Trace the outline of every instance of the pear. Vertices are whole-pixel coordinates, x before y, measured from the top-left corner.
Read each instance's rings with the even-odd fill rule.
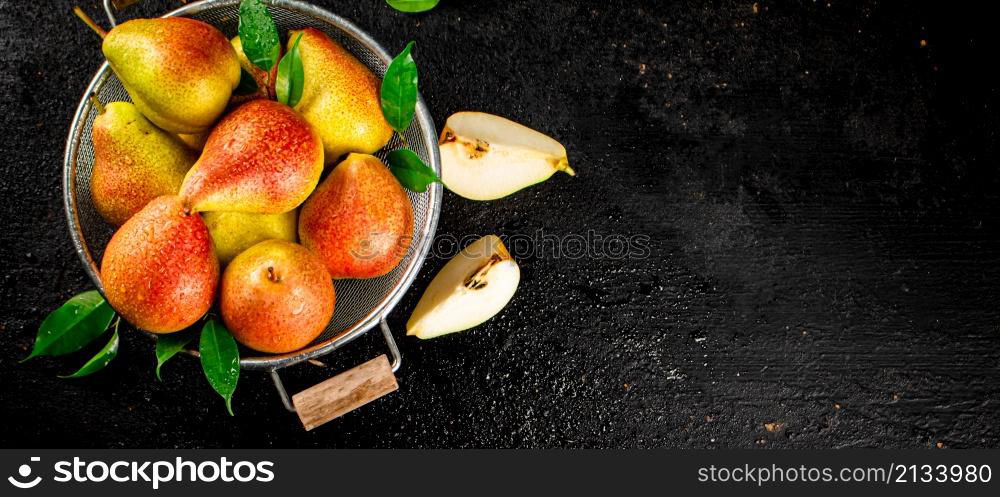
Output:
[[[100,275],[107,300],[115,310],[131,323],[144,330],[156,333],[168,333],[181,330],[193,324],[209,310],[214,299],[219,277],[219,267],[208,231],[201,217],[186,210],[177,196],[162,196],[153,200],[123,225],[112,237],[106,248],[101,262]]]
[[[414,221],[412,207],[408,196],[396,179],[380,160],[370,155],[350,154],[344,161],[338,164],[302,207],[299,217],[299,234],[302,244],[318,255],[333,278],[372,278],[384,275],[392,270],[406,253],[411,241]]]
[[[95,100],[100,112],[93,122],[92,133],[94,152],[94,161],[91,179],[91,196],[97,211],[109,223],[116,226],[121,225],[155,198],[164,195],[173,195],[178,192],[185,176],[196,158],[177,138],[161,130],[148,121],[133,104],[124,102],[113,102],[103,106]]]
[[[193,134],[208,130],[224,110],[240,79],[240,64],[230,43],[220,31],[207,23],[186,18],[132,19],[119,25],[106,34],[103,43],[102,50],[110,65],[143,115],[162,129],[175,133]]]
[[[207,140],[209,133],[210,132],[206,131],[205,132],[190,134],[178,134],[177,138],[193,151],[198,152],[202,151]]]
[[[516,292],[520,278],[520,270],[500,239],[494,235],[488,235],[470,244],[446,264],[433,279],[425,291],[407,322],[407,334],[426,339],[461,331],[477,326],[495,315],[506,306]]]
[[[490,114],[475,112],[459,112],[449,117],[441,134],[439,142],[442,170],[442,181],[449,190],[463,197],[473,200],[490,200],[500,198],[532,185],[545,181],[559,170],[573,176],[576,172],[569,166],[565,148],[552,138],[510,120]]]
[[[220,288],[220,311],[226,325],[236,340],[250,348],[267,353],[286,353],[306,346],[322,333],[333,314],[335,303],[335,294],[332,282],[321,261],[312,253],[300,245],[283,240],[268,240],[257,244],[237,256],[224,272]]]
[[[345,154],[352,152],[370,154],[385,146],[392,137],[393,131],[382,114],[378,80],[367,68],[340,45],[318,30],[310,28],[289,33],[289,50],[298,36],[302,35],[299,47],[304,77],[302,96],[295,108],[316,128],[323,141],[327,161],[332,163]]]
[[[230,41],[242,69],[252,76],[257,86],[257,92],[243,95],[232,94],[227,108],[235,108],[244,103],[251,100],[271,97],[275,93],[274,88],[278,67],[276,63],[270,72],[266,72],[250,62],[243,50],[242,42],[239,36],[235,36]],[[210,131],[193,134],[181,134],[177,136],[192,149],[198,151],[202,151]]]
[[[279,239],[295,242],[297,238],[297,211],[293,210],[282,214],[256,214],[233,212],[206,212],[203,217],[214,243],[217,256],[222,264],[227,264],[241,252],[262,241],[270,239]]]
[[[268,214],[285,213],[298,207],[316,187],[323,169],[323,148],[320,140],[309,123],[287,106],[271,100],[257,99],[243,104],[225,116],[210,133],[201,156],[188,173],[181,188],[181,197],[195,212],[222,211]]]

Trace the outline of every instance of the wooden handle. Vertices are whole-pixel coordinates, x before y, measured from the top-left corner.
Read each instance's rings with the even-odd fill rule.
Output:
[[[398,385],[387,357],[384,354],[371,360],[300,392],[293,396],[292,402],[304,427],[308,431],[381,397],[398,389]]]

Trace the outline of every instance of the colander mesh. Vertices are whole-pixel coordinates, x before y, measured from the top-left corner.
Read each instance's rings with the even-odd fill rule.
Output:
[[[361,280],[338,280],[334,282],[337,299],[334,316],[321,336],[306,351],[337,341],[349,334],[353,337],[364,330],[358,328],[361,323],[366,322],[365,330],[376,324],[370,317],[387,312],[386,300],[407,278],[408,273],[416,271],[422,262],[424,246],[429,243],[435,208],[430,191],[422,194],[408,192],[414,214],[414,239],[405,257],[392,272],[380,278]],[[91,130],[97,111],[92,107],[81,117],[69,142],[79,144],[68,154],[67,167],[75,167],[75,174],[70,174],[72,189],[66,194],[73,196],[78,224],[79,249],[98,264],[114,230],[97,213],[91,197],[90,181],[94,158]],[[387,66],[378,55],[333,18],[325,19],[285,7],[279,2],[270,2],[270,10],[284,41],[288,30],[309,27],[319,29],[341,44],[379,77],[383,76]],[[238,33],[238,0],[214,2],[207,9],[197,9],[184,15],[212,24],[230,38]],[[435,134],[429,118],[425,113],[416,118],[405,134],[410,148],[427,163],[440,172],[430,153]],[[113,72],[107,70],[98,80],[95,92],[101,102],[130,101],[129,96]],[[384,161],[387,152],[401,146],[401,141],[394,136],[391,143],[376,155]],[[252,366],[271,357],[244,357],[243,366]]]

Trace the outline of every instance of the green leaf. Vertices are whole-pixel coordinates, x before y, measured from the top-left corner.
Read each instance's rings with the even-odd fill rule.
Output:
[[[403,186],[412,191],[420,193],[425,192],[429,184],[441,181],[437,174],[418,157],[415,153],[408,149],[400,149],[392,151],[388,154],[387,159],[390,170]]]
[[[194,338],[194,333],[185,331],[185,332],[158,335],[156,341],[155,352],[157,363],[155,373],[158,380],[162,381],[161,374],[161,369],[162,365],[175,355],[183,350]]]
[[[119,347],[119,338],[118,327],[119,319],[116,323],[114,332],[108,343],[78,370],[72,374],[67,376],[60,376],[60,378],[78,378],[87,376],[101,370],[105,367],[116,357]]]
[[[304,72],[300,56],[299,45],[302,35],[299,34],[288,53],[279,62],[276,79],[276,86],[275,90],[278,101],[292,107],[296,106],[301,98],[303,89],[304,79]]]
[[[411,53],[414,44],[411,40],[403,50],[390,64],[385,74],[381,87],[381,104],[383,114],[390,126],[401,135],[405,132],[414,117],[418,91],[418,74],[416,65]]]
[[[245,54],[250,62],[265,71],[270,71],[279,58],[281,48],[278,30],[267,8],[261,0],[242,0],[239,10],[239,23],[238,32]]]
[[[245,69],[241,68],[241,77],[238,86],[233,92],[234,95],[241,96],[254,94],[258,91],[259,87],[253,76]]]
[[[47,316],[40,326],[32,352],[22,362],[34,357],[46,355],[53,356],[65,355],[77,351],[91,342],[107,330],[115,313],[113,309],[95,289],[75,296]]]
[[[235,341],[228,330],[213,319],[208,321],[202,329],[199,347],[202,367],[208,381],[215,391],[224,398],[229,415],[233,415],[231,404],[232,396],[235,390],[240,373],[239,352]]]
[[[400,12],[413,13],[425,12],[430,10],[437,6],[440,0],[386,0],[389,5]]]

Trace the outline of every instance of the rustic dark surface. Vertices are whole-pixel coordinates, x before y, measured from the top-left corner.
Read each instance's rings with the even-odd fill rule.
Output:
[[[393,51],[416,39],[422,92],[439,127],[450,113],[468,108],[502,114],[553,135],[566,144],[578,178],[561,177],[501,200],[481,204],[446,194],[438,232],[455,236],[494,233],[537,238],[519,249],[523,280],[515,301],[497,317],[474,331],[426,342],[402,337],[404,319],[443,260],[430,260],[390,321],[405,353],[399,392],[307,434],[283,408],[264,373],[242,374],[231,419],[190,357],[165,365],[163,384],[154,380],[152,342],[130,329],[118,359],[104,372],[83,380],[58,380],[85,358],[42,359],[22,364],[41,319],[69,296],[91,287],[72,249],[62,210],[60,175],[65,136],[79,96],[100,62],[99,41],[69,13],[72,2],[0,2],[3,118],[0,249],[5,270],[0,298],[0,446],[115,447],[1000,447],[1000,175],[997,170],[997,100],[995,15],[957,5],[825,1],[773,2],[507,2],[446,0],[431,14],[402,15],[378,0],[316,2],[354,21]],[[567,258],[538,242],[539,234],[587,234],[647,236],[648,256]],[[284,374],[290,390],[299,390],[383,351],[376,333],[327,358],[331,369],[302,365]],[[179,2],[147,1],[124,16],[159,14]],[[101,14],[96,1],[83,1],[88,12]]]

